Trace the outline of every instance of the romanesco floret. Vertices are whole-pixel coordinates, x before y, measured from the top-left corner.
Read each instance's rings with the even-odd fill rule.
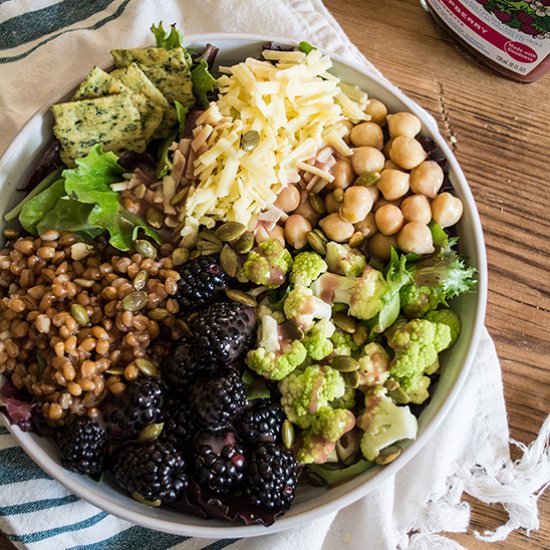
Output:
[[[300,285],[293,288],[289,293],[284,303],[283,307],[286,318],[295,322],[302,330],[307,331],[313,327],[316,319],[330,319],[332,315],[332,311],[330,305],[317,297],[313,293],[309,288]]]
[[[270,301],[266,299],[260,303],[256,311],[256,315],[257,319],[261,319],[263,316],[268,315],[272,317],[280,324],[285,321],[284,313],[282,311],[278,311]]]
[[[328,440],[320,436],[307,431],[302,434],[300,439],[298,448],[296,452],[296,458],[299,463],[304,464],[325,464],[335,452],[336,443]]]
[[[387,394],[385,388],[379,386],[367,394],[365,398],[365,412],[357,421],[358,426],[364,430],[360,445],[362,453],[366,459],[372,461],[377,458],[381,450],[403,439],[415,439],[418,429],[417,419],[406,406],[397,406]]]
[[[366,258],[359,250],[352,248],[346,244],[342,244],[330,241],[327,245],[326,262],[328,266],[328,270],[333,273],[345,276],[358,277],[362,274],[366,264]]]
[[[323,258],[317,253],[307,251],[309,252],[302,252],[295,256],[291,272],[289,278],[291,284],[309,287],[311,283],[323,273],[327,271],[327,264]]]
[[[328,366],[311,365],[302,370],[293,372],[279,383],[279,389],[282,395],[281,400],[281,405],[288,419],[300,427],[305,428],[310,426],[319,410],[328,406],[330,402],[344,394],[345,390],[345,383],[342,374]]]
[[[354,408],[356,404],[356,390],[352,386],[346,385],[345,391],[343,395],[331,401],[330,404],[331,407],[337,409],[346,409],[350,410]]]
[[[246,365],[253,371],[267,379],[279,381],[296,369],[306,359],[306,349],[299,340],[290,341],[285,339],[281,333],[276,319],[270,315],[264,314],[260,319],[260,323],[258,333],[258,348],[249,351],[245,360]]]
[[[316,323],[308,332],[302,340],[302,343],[306,349],[308,357],[316,361],[320,361],[332,353],[334,345],[330,338],[335,333],[335,327],[331,321],[327,319],[322,319]]]
[[[406,404],[410,403],[417,404],[422,404],[428,399],[429,395],[428,389],[432,380],[427,376],[419,376],[409,381],[407,385],[407,390],[399,386],[396,390],[389,391],[389,394],[394,401],[399,404]]]
[[[363,348],[362,355],[358,358],[359,366],[359,389],[364,392],[369,388],[379,385],[383,385],[389,377],[390,359],[389,355],[383,346],[375,342],[370,342]]]
[[[422,319],[437,323],[442,323],[448,325],[451,331],[451,340],[450,347],[454,344],[458,338],[461,332],[461,322],[460,318],[456,312],[448,308],[444,309],[434,310],[428,312]]]
[[[422,319],[414,319],[391,333],[388,339],[388,345],[396,352],[390,366],[390,375],[399,382],[402,389],[407,393],[420,385],[420,379],[438,359],[438,353],[448,347],[451,342],[451,331],[448,325],[440,323],[435,323]]]
[[[367,265],[360,277],[347,277],[327,272],[322,275],[312,283],[311,288],[315,295],[330,303],[341,303],[349,305],[349,313],[353,316],[365,320],[370,319],[379,313],[384,305],[382,298],[388,288],[383,273]]]
[[[286,274],[291,269],[292,263],[292,258],[289,251],[276,239],[267,239],[255,247],[248,255],[238,275],[239,280],[243,282],[251,281],[256,284],[265,286],[272,289],[281,286],[286,280]]]
[[[410,318],[422,317],[429,311],[437,308],[440,303],[446,305],[448,300],[461,294],[472,290],[476,283],[473,278],[476,271],[473,267],[466,266],[453,249],[447,247],[438,253],[407,265],[408,270],[412,277],[412,281],[401,288],[400,294],[401,306],[405,314]]]
[[[351,356],[359,347],[355,342],[352,335],[341,330],[337,328],[331,337],[331,341],[334,343],[333,355],[342,355]]]

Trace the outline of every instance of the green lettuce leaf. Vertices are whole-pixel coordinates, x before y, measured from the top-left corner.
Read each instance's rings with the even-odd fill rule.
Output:
[[[310,53],[312,50],[317,49],[316,47],[305,41],[301,41],[298,46],[298,50],[306,54],[306,55]]]
[[[24,229],[34,235],[38,235],[37,226],[47,213],[55,207],[59,199],[67,194],[66,193],[63,178],[58,180],[24,204],[19,216],[19,220]]]
[[[177,29],[175,24],[170,25],[170,32],[168,33],[164,30],[162,21],[157,25],[152,25],[150,29],[155,37],[157,47],[166,49],[182,47],[183,34]]]
[[[184,135],[187,120],[187,116],[189,111],[190,106],[188,105],[184,106],[176,100],[174,103],[175,108],[178,122],[178,138],[181,139]]]
[[[210,92],[214,92],[217,88],[217,83],[215,78],[210,74],[207,62],[202,58],[197,65],[191,70],[191,78],[193,85],[193,91],[196,98],[205,109],[209,103],[207,95]]]

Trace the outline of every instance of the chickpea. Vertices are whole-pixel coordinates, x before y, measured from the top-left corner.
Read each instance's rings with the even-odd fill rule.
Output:
[[[417,222],[427,224],[431,221],[432,215],[429,201],[425,195],[417,194],[406,198],[402,202],[400,206],[405,222]]]
[[[401,170],[402,170],[398,165],[391,160],[387,159],[384,165],[384,170],[390,169]]]
[[[292,214],[285,223],[284,232],[284,236],[287,242],[296,249],[302,249],[307,243],[307,234],[312,230],[312,226],[308,220],[303,216],[299,214]]]
[[[365,109],[365,113],[371,116],[371,121],[381,126],[385,125],[386,117],[388,112],[386,106],[382,102],[377,99],[372,98],[368,100],[367,105]]]
[[[402,251],[407,253],[428,254],[433,252],[434,250],[432,235],[430,228],[425,224],[417,222],[409,222],[403,226],[397,237],[397,242],[398,246]]]
[[[383,168],[385,160],[383,153],[374,147],[367,146],[363,146],[354,149],[354,153],[352,157],[352,166],[355,173],[360,176],[361,175],[370,172],[380,172]]]
[[[275,206],[287,213],[294,211],[300,204],[300,192],[296,186],[290,183],[286,188],[282,189],[277,198],[275,202]]]
[[[435,222],[444,228],[456,224],[460,219],[463,213],[463,205],[461,200],[447,192],[445,192],[436,196],[432,203],[432,216]]]
[[[393,139],[389,139],[385,144],[382,151],[383,151],[384,156],[387,158],[389,157]],[[398,169],[400,169],[402,168],[396,165]]]
[[[425,161],[412,170],[410,182],[411,190],[415,193],[424,195],[430,198],[434,198],[437,194],[444,180],[444,173],[441,167],[435,161]]]
[[[378,200],[380,195],[380,191],[376,185],[370,185],[372,186],[367,187],[372,197],[373,202],[373,206]]]
[[[325,198],[325,207],[327,211],[329,214],[333,213],[338,212],[341,204],[341,201],[336,200],[336,199],[333,192],[328,192]]]
[[[363,220],[371,210],[373,205],[372,196],[367,187],[356,186],[352,186],[345,191],[343,201],[339,210],[340,216],[345,220],[351,223],[357,223]]]
[[[409,179],[410,177],[408,173],[399,170],[391,169],[381,171],[380,178],[377,183],[377,187],[381,192],[384,198],[389,201],[394,201],[406,195],[409,190]]]
[[[320,214],[315,211],[312,207],[309,201],[307,191],[303,190],[301,192],[301,201],[300,205],[292,214],[298,214],[302,216],[307,219],[312,226],[316,226],[320,218]]]
[[[413,138],[402,136],[398,136],[392,140],[389,152],[389,158],[399,166],[407,170],[412,170],[423,162],[427,155],[419,141]]]
[[[355,230],[361,232],[364,237],[369,237],[373,235],[377,232],[377,229],[374,217],[374,213],[370,212],[365,219],[358,223],[354,224]]]
[[[351,142],[356,146],[369,146],[374,147],[380,150],[383,148],[384,142],[383,132],[380,126],[373,122],[363,122],[353,127],[350,133]]]
[[[396,202],[392,202],[388,201],[383,198],[379,198],[374,204],[372,210],[374,213],[381,208],[387,205],[393,205],[398,206],[400,205]]]
[[[268,232],[264,226],[259,225],[256,229],[254,233],[255,240],[258,244],[270,238]]]
[[[408,112],[401,112],[388,115],[386,119],[387,121],[389,133],[391,138],[394,138],[398,136],[404,136],[413,138],[420,133],[422,124],[418,117]]]
[[[340,188],[344,189],[350,186],[353,182],[354,177],[354,173],[351,164],[350,160],[341,159],[337,159],[335,163],[328,172],[334,177],[334,180],[326,187],[330,189],[336,188]]]
[[[390,259],[391,247],[396,248],[397,246],[396,238],[394,235],[390,236],[384,235],[383,233],[377,232],[368,239],[368,244],[371,255],[379,259],[386,261]]]
[[[403,216],[399,207],[392,204],[387,204],[376,210],[374,215],[377,228],[382,233],[386,235],[392,235],[398,232],[401,228],[403,224]]]
[[[268,238],[278,240],[284,247],[285,245],[285,239],[283,227],[279,225],[275,225],[275,226],[272,230],[267,232],[268,236]]]
[[[319,221],[320,226],[329,239],[338,242],[345,242],[352,236],[355,231],[354,225],[342,219],[338,213],[332,213]]]

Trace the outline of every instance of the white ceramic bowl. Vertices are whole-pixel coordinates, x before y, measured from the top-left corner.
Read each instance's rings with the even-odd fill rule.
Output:
[[[431,137],[448,159],[450,177],[457,194],[464,202],[464,215],[458,226],[461,251],[478,270],[478,284],[476,293],[464,295],[453,304],[463,320],[463,332],[454,347],[444,354],[440,378],[432,393],[432,399],[420,416],[417,440],[403,444],[404,451],[399,458],[386,467],[375,467],[338,487],[329,488],[300,487],[290,510],[269,528],[258,525],[246,526],[213,519],[205,520],[195,516],[179,514],[166,508],[152,508],[139,504],[116,487],[104,482],[99,485],[87,477],[71,473],[61,466],[56,448],[50,441],[11,427],[12,432],[24,449],[40,467],[78,496],[108,512],[142,526],[179,535],[226,538],[253,536],[285,530],[337,510],[366,495],[400,470],[423,446],[451,408],[466,377],[476,349],[483,322],[486,302],[486,259],[481,225],[473,198],[465,178],[455,158],[439,132],[433,119],[403,94],[388,85],[377,75],[357,64],[331,54],[334,64],[332,72],[348,83],[356,84],[371,95],[383,101],[392,112],[405,110],[415,113],[423,123],[422,133]],[[22,129],[0,160],[0,211],[2,215],[21,199],[15,189],[24,183],[51,136],[52,118],[48,111],[49,105],[61,99],[77,85],[83,76],[42,108]],[[211,34],[186,37],[186,45],[199,50],[209,42],[221,48],[216,62],[226,65],[260,54],[262,45],[272,40],[278,43],[297,45],[288,39],[255,35]]]

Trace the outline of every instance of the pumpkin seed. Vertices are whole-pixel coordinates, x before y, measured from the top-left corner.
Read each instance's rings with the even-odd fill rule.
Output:
[[[336,452],[339,459],[343,464],[348,465],[354,464],[357,460],[357,456],[360,449],[361,431],[357,430],[353,430],[344,434],[336,443]]]
[[[165,215],[159,210],[153,207],[149,207],[146,212],[146,221],[154,228],[158,229],[162,227],[164,220]]]
[[[326,211],[324,201],[319,194],[314,193],[309,195],[309,201],[311,206],[314,211],[321,215],[327,212]]]
[[[259,145],[260,141],[260,136],[258,132],[254,130],[250,130],[243,135],[241,139],[241,143],[240,145],[243,150],[247,151],[251,151],[255,149]]]
[[[309,484],[316,487],[326,487],[327,483],[320,475],[314,472],[307,467],[304,472],[305,481]]]
[[[333,191],[333,197],[335,201],[339,203],[343,201],[344,197],[344,191],[342,188],[338,188]]]
[[[226,289],[225,293],[230,300],[252,307],[257,307],[258,305],[256,300],[251,296],[245,292],[237,289]]]
[[[5,239],[14,239],[19,237],[20,233],[18,229],[16,228],[5,228],[2,233]]]
[[[134,291],[127,295],[122,299],[122,308],[128,311],[132,311],[132,312],[141,310],[146,305],[148,300],[148,296],[146,292],[142,291]]]
[[[356,332],[357,328],[356,321],[347,315],[346,311],[340,311],[335,313],[333,317],[333,321],[336,326],[345,332],[352,334]]]
[[[177,248],[173,251],[172,255],[172,259],[174,263],[174,265],[178,266],[184,264],[189,258],[189,250],[186,248]]]
[[[80,326],[87,326],[89,323],[89,316],[87,311],[82,305],[78,304],[72,304],[71,307],[71,314]]]
[[[151,441],[157,439],[161,433],[163,429],[164,423],[152,423],[154,424],[149,424],[144,427],[140,432],[138,436],[138,442],[144,442]]]
[[[144,184],[140,184],[135,188],[134,193],[136,197],[136,198],[141,199],[144,197],[147,190],[146,186]]]
[[[243,254],[247,254],[251,251],[254,246],[254,236],[252,232],[247,231],[241,235],[233,245],[234,249],[239,253]]]
[[[233,221],[229,221],[220,226],[215,232],[217,238],[224,242],[229,242],[234,240],[240,237],[246,230],[246,226],[238,222]]]
[[[401,455],[402,449],[395,445],[393,445],[381,450],[380,453],[374,462],[379,465],[385,465],[389,464],[395,460]]]
[[[388,378],[384,385],[390,392],[393,391],[397,390],[398,387],[399,389],[400,384],[393,378]]]
[[[306,236],[307,241],[311,248],[317,253],[321,255],[325,256],[327,251],[326,244],[316,231],[309,231]]]
[[[140,239],[135,241],[134,245],[137,252],[144,257],[150,259],[155,258],[157,253],[153,245],[149,241]]]
[[[359,385],[359,374],[357,370],[350,372],[344,372],[342,375],[347,386],[348,386],[354,389],[358,387]]]
[[[360,347],[364,345],[367,342],[369,333],[368,332],[367,328],[363,325],[358,325],[357,329],[353,334],[353,340],[356,345]]]
[[[183,333],[189,336],[193,336],[193,334],[187,322],[182,319],[177,319],[176,323]]]
[[[144,374],[151,377],[158,377],[159,373],[158,369],[153,362],[145,358],[140,357],[135,359],[134,362],[138,369]]]
[[[286,448],[290,450],[294,444],[295,436],[295,432],[293,424],[287,419],[285,419],[282,425],[282,438],[283,444]]]
[[[199,256],[203,255],[202,251],[197,249],[194,249],[190,254],[189,258],[192,259],[198,258]]]
[[[357,230],[350,238],[348,242],[349,246],[353,248],[357,248],[363,244],[365,239],[365,238],[362,232],[358,231]]]
[[[153,507],[157,507],[161,506],[162,503],[160,499],[157,499],[153,501],[146,500],[143,496],[136,492],[132,492],[131,495],[133,499],[145,505]]]
[[[136,275],[133,281],[133,286],[135,290],[139,291],[143,289],[146,285],[147,281],[149,277],[149,273],[145,270],[140,270]]]
[[[380,178],[380,173],[373,171],[372,172],[368,172],[358,177],[354,184],[355,185],[363,186],[368,187],[372,186],[376,184]]]
[[[154,308],[148,312],[148,317],[153,320],[158,321],[162,321],[170,317],[170,314],[166,309],[162,308]]]
[[[389,394],[392,399],[397,403],[400,404],[404,404],[409,403],[410,399],[406,392],[398,385],[399,386],[392,390],[389,390]]]
[[[124,367],[112,367],[104,371],[108,374],[114,375],[118,376],[123,375],[124,371]]]
[[[225,273],[230,277],[235,277],[239,269],[239,260],[237,254],[230,246],[226,244],[223,247],[220,253],[220,264]]]
[[[174,206],[183,201],[188,193],[189,189],[186,187],[178,192],[175,196],[171,199],[170,204]]]
[[[342,356],[336,356],[332,359],[331,363],[331,367],[343,373],[347,373],[359,370],[359,363],[354,358],[347,356],[340,355]]]

